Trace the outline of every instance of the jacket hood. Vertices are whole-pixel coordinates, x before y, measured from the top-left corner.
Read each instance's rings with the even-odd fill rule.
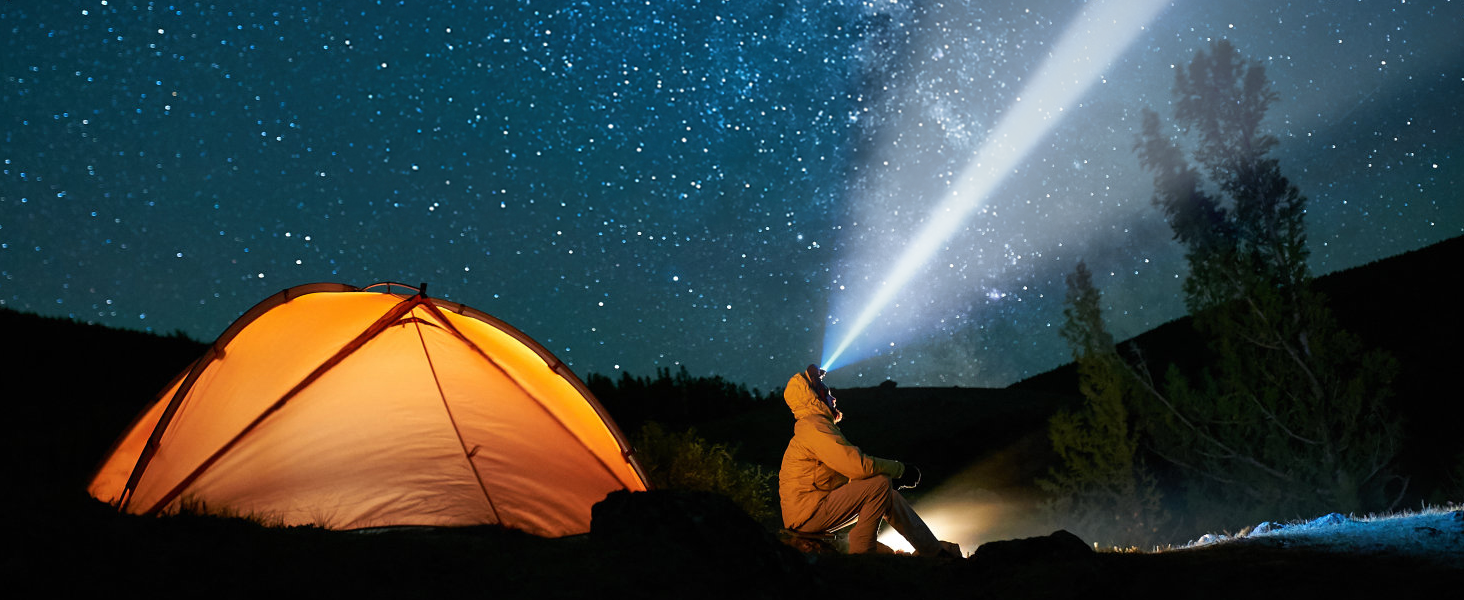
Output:
[[[834,411],[819,399],[816,392],[812,389],[802,373],[794,375],[789,381],[784,392],[784,398],[795,419],[799,419],[816,414],[821,414],[832,419],[834,415]]]

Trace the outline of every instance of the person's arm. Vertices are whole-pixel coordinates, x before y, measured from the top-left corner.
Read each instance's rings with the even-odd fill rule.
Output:
[[[904,465],[898,461],[870,456],[864,453],[857,447],[849,443],[839,431],[830,423],[821,419],[807,419],[798,421],[797,427],[805,427],[813,429],[806,437],[809,448],[819,460],[837,472],[852,480],[870,477],[881,474],[896,478],[900,477],[904,472]]]

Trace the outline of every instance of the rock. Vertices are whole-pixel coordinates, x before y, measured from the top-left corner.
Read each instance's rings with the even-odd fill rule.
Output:
[[[615,491],[592,507],[591,541],[608,556],[621,558],[625,568],[653,571],[659,575],[695,580],[701,585],[722,582],[732,585],[775,585],[801,579],[806,584],[807,563],[797,552],[786,546],[726,497],[715,493],[672,490],[655,490],[646,492]]]
[[[1130,597],[1119,593],[1103,593],[1113,589],[1115,574],[1102,567],[1102,561],[1087,543],[1068,531],[1060,530],[1047,536],[990,542],[981,545],[963,562],[956,567],[966,580],[979,583],[980,594],[967,597],[998,598],[1041,598],[1051,600],[1082,600],[1105,597]]]
[[[1344,524],[1351,520],[1339,513],[1335,512],[1315,519],[1307,523],[1307,527],[1324,527]]]
[[[1045,562],[1083,560],[1093,557],[1095,553],[1086,543],[1075,535],[1065,530],[1059,530],[1047,536],[990,542],[980,545],[972,555],[972,559],[990,562],[1028,562],[1041,561]]]

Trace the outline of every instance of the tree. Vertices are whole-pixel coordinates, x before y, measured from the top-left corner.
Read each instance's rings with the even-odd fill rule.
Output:
[[[1043,506],[1048,515],[1088,540],[1115,546],[1148,546],[1156,542],[1159,531],[1168,518],[1161,506],[1155,480],[1138,459],[1138,434],[1131,428],[1128,406],[1137,390],[1102,321],[1100,292],[1093,286],[1091,273],[1081,261],[1067,279],[1066,320],[1061,332],[1070,347],[1079,372],[1080,388],[1085,400],[1081,408],[1056,414],[1049,422],[1049,440],[1062,463],[1037,483],[1052,498]]]
[[[587,387],[623,429],[633,430],[649,420],[678,425],[688,425],[726,416],[754,408],[762,397],[760,391],[755,388],[750,391],[745,385],[732,383],[719,376],[692,376],[683,364],[675,374],[667,367],[657,368],[657,378],[637,377],[623,371],[618,382],[599,374],[590,374],[586,380]]]
[[[1260,130],[1264,114],[1276,99],[1260,62],[1246,62],[1227,40],[1219,40],[1176,74],[1174,113],[1179,135],[1169,136],[1155,112],[1145,110],[1136,150],[1142,164],[1154,174],[1154,203],[1163,210],[1177,240],[1184,246],[1190,271],[1183,290],[1197,330],[1208,339],[1214,362],[1200,373],[1182,373],[1172,367],[1161,386],[1139,364],[1135,380],[1147,391],[1153,450],[1196,477],[1194,488],[1217,506],[1238,508],[1236,518],[1275,517],[1319,511],[1352,511],[1387,508],[1389,478],[1387,470],[1399,446],[1399,425],[1385,408],[1396,366],[1384,352],[1364,352],[1358,340],[1340,329],[1327,308],[1326,299],[1313,289],[1304,230],[1306,199],[1281,173],[1277,159],[1267,157],[1278,141]],[[1197,169],[1179,143],[1187,144]]]

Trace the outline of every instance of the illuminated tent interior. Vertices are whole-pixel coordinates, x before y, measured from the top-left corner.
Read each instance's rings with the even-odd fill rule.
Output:
[[[622,433],[580,381],[542,346],[507,324],[474,309],[430,297],[400,284],[379,284],[363,289],[337,284],[310,284],[283,290],[244,314],[133,421],[104,461],[88,488],[92,496],[134,514],[164,514],[187,510],[254,517],[272,524],[349,529],[389,526],[451,526],[498,524],[549,538],[589,532],[591,506],[615,490],[643,491],[648,487]]]

